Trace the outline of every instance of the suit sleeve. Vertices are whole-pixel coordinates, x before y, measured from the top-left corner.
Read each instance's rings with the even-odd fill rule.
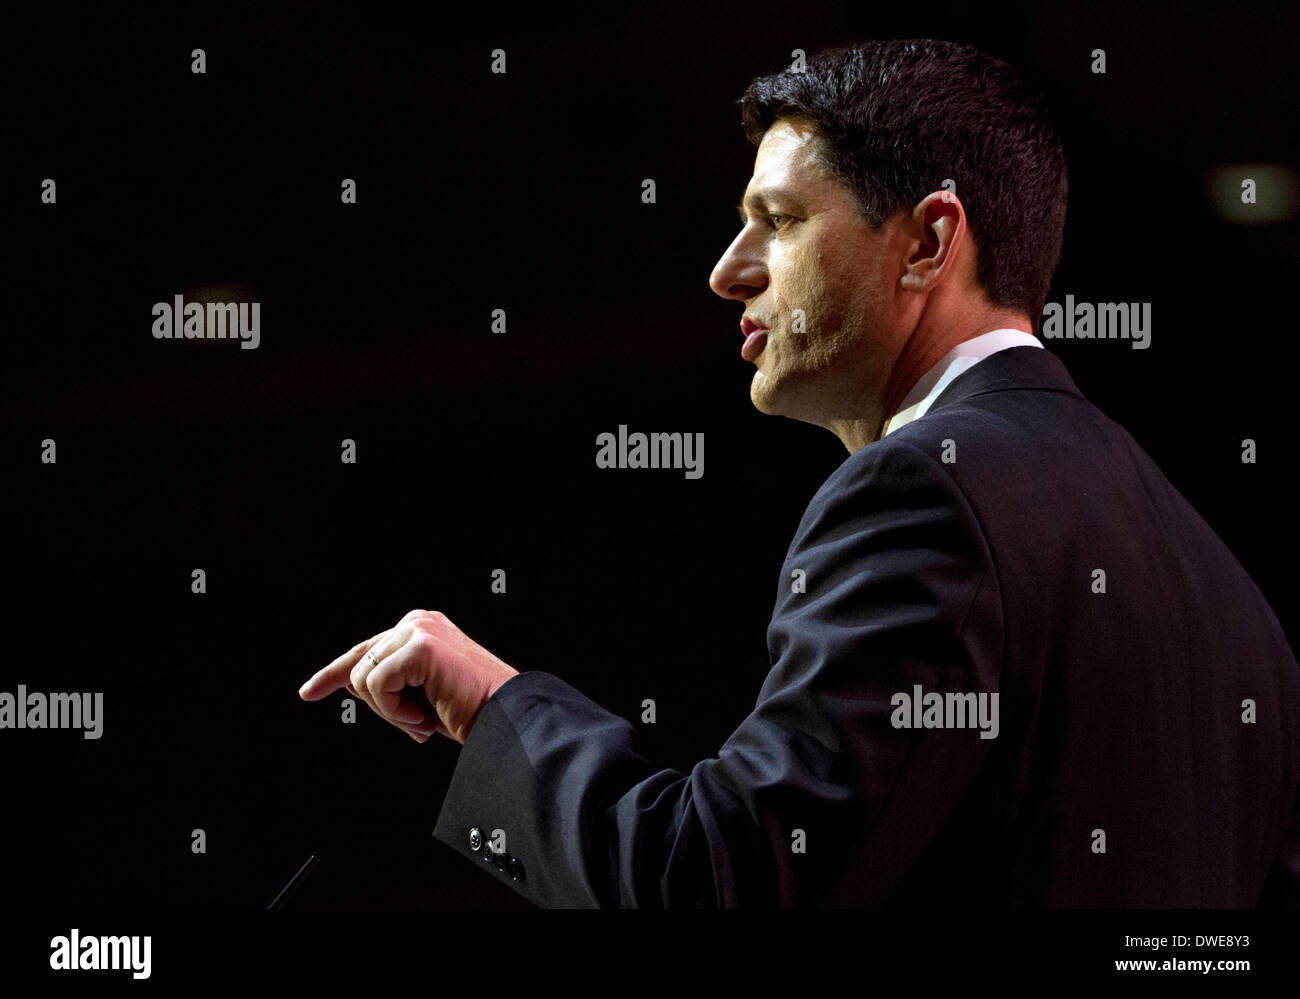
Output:
[[[1004,643],[1001,602],[992,562],[976,517],[943,465],[909,444],[883,441],[854,453],[825,483],[807,509],[787,555],[767,638],[772,663],[753,710],[712,758],[697,763],[688,774],[658,766],[638,754],[636,729],[549,673],[523,672],[503,685],[484,706],[460,753],[433,835],[542,907],[788,907],[820,904],[855,860],[853,904],[879,905],[944,823],[987,757],[993,740],[975,728],[902,727],[912,719],[894,695],[923,693],[995,694]]]
[[[1277,908],[1300,909],[1300,787],[1296,792],[1289,819],[1283,831],[1281,843],[1256,906],[1263,908]]]

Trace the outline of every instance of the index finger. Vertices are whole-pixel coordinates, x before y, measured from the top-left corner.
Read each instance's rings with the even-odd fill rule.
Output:
[[[315,701],[325,697],[348,684],[352,669],[365,653],[388,632],[383,632],[358,644],[334,660],[316,673],[301,686],[298,693],[304,701]]]

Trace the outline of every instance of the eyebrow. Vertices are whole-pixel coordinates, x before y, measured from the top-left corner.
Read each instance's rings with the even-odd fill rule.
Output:
[[[764,203],[772,201],[793,203],[795,199],[791,192],[779,187],[763,188],[752,191],[747,199],[742,191],[742,201],[735,206],[741,223],[748,221],[745,205],[747,204],[757,212],[758,208]]]

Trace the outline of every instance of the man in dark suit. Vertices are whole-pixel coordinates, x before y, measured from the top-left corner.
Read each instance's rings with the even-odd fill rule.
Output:
[[[716,293],[745,304],[743,357],[756,366],[750,396],[759,410],[811,422],[835,432],[850,453],[809,504],[785,560],[768,637],[772,665],[753,711],[713,757],[680,774],[639,756],[635,729],[547,672],[515,672],[438,614],[418,610],[322,669],[300,692],[309,701],[346,686],[419,741],[438,731],[464,744],[434,835],[542,906],[1002,905],[1207,907],[1297,903],[1300,877],[1300,671],[1274,614],[1241,565],[1127,433],[1090,404],[1033,334],[1060,251],[1066,196],[1065,159],[1045,117],[1010,68],[972,49],[940,42],[883,42],[817,55],[804,67],[754,81],[742,102],[748,136],[759,146],[737,236],[711,275]]]

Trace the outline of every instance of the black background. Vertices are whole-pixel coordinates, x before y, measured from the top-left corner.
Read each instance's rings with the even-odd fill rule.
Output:
[[[737,231],[734,206],[754,164],[735,102],[751,78],[789,63],[790,52],[874,37],[941,37],[975,44],[1015,65],[1050,101],[1069,161],[1071,196],[1064,252],[1050,298],[1153,303],[1150,349],[1119,341],[1049,341],[1085,394],[1132,432],[1248,568],[1294,640],[1292,470],[1295,222],[1240,228],[1215,219],[1201,185],[1204,171],[1231,162],[1297,163],[1292,20],[1279,4],[1177,11],[1143,3],[968,8],[958,5],[642,5],[626,11],[476,8],[470,12],[249,3],[153,10],[45,6],[10,25],[12,319],[4,341],[5,645],[0,690],[104,691],[104,737],[64,731],[1,731],[7,898],[28,906],[263,908],[311,852],[324,860],[293,901],[296,907],[531,907],[430,837],[459,750],[441,737],[419,746],[360,706],[357,725],[340,724],[339,696],[308,706],[295,690],[315,670],[416,607],[438,609],[516,668],[554,672],[612,711],[637,720],[643,697],[657,700],[658,725],[643,725],[646,754],[682,771],[715,751],[750,710],[769,665],[764,636],[784,553],[806,503],[846,453],[825,430],[758,414],[747,400],[751,366],[739,359],[741,306],[713,295],[708,274]],[[153,339],[151,305],[218,285],[262,303],[261,345]],[[618,428],[705,434],[704,475],[595,468],[595,437]],[[358,204],[340,204],[341,179],[357,180]],[[57,180],[58,205],[39,203],[45,177]],[[492,309],[507,309],[508,333],[490,333]],[[494,568],[508,571],[508,594],[490,593]],[[39,462],[45,437],[57,440],[57,465]],[[207,75],[189,72],[193,48],[206,50]],[[488,71],[495,47],[507,50],[508,73]],[[1090,73],[1093,48],[1106,49],[1108,73]],[[1258,441],[1258,464],[1240,462],[1245,437]],[[357,441],[357,464],[340,463],[342,439]],[[190,593],[192,569],[207,571],[207,594]],[[640,202],[645,177],[657,181],[657,204]],[[206,830],[207,854],[190,852],[194,828]]]

